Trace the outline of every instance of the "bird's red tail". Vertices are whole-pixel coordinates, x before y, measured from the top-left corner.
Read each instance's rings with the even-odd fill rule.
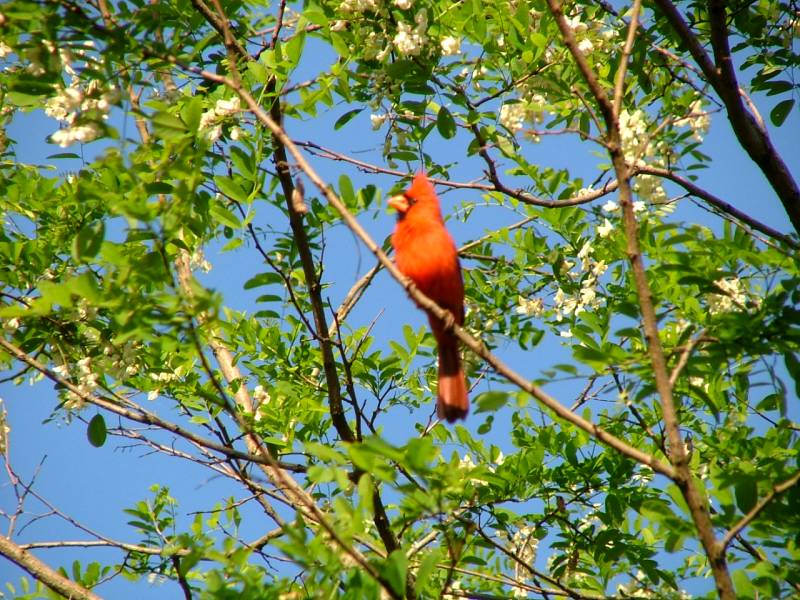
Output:
[[[443,334],[439,340],[438,396],[437,409],[437,416],[451,423],[458,419],[464,419],[467,415],[469,408],[466,381],[459,354],[457,338],[451,334]]]

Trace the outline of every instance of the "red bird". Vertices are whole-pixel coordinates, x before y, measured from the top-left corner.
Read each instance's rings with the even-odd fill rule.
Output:
[[[410,188],[402,194],[390,198],[388,204],[398,212],[397,224],[392,237],[396,263],[400,271],[412,280],[423,293],[453,315],[456,324],[462,325],[464,320],[464,289],[460,265],[455,243],[445,227],[441,214],[439,201],[432,185],[423,172],[415,176]],[[465,418],[469,408],[466,381],[460,358],[457,338],[452,331],[447,329],[445,323],[429,312],[428,319],[439,348],[438,391],[437,415],[449,422]]]

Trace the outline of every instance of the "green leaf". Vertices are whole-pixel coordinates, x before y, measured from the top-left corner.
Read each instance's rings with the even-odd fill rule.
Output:
[[[408,560],[402,550],[394,550],[387,558],[383,570],[383,574],[398,596],[405,596],[406,574],[408,564]]]
[[[424,590],[427,582],[442,557],[441,553],[439,549],[434,549],[425,555],[416,573],[416,580],[418,592]]]
[[[163,111],[155,114],[152,118],[152,122],[155,133],[166,139],[174,138],[182,135],[187,132],[186,126],[180,118],[168,112]]]
[[[358,108],[346,112],[337,119],[334,125],[334,130],[338,130],[341,128],[361,112],[363,111],[363,108]]]
[[[103,221],[99,221],[85,225],[80,229],[73,241],[72,250],[73,257],[76,261],[81,262],[94,257],[98,254],[104,240],[105,226]]]
[[[437,115],[436,126],[443,138],[450,139],[454,137],[456,133],[456,123],[450,111],[443,105],[439,110]]]
[[[89,422],[87,430],[87,438],[91,445],[98,448],[103,446],[107,437],[107,430],[104,418],[101,414],[96,414]]]
[[[241,222],[236,215],[225,207],[218,203],[211,204],[210,211],[211,215],[216,219],[216,221],[226,226],[236,229],[241,228]]]
[[[350,179],[347,175],[342,174],[339,179],[339,193],[342,200],[349,206],[353,206],[355,199],[355,193],[354,188]]]
[[[487,412],[494,412],[502,408],[508,403],[509,395],[507,392],[499,391],[490,391],[479,394],[475,399],[474,402],[476,406],[475,414]]]
[[[770,111],[770,119],[774,125],[778,127],[782,125],[789,115],[795,103],[794,97],[780,102]]]
[[[249,203],[249,197],[239,184],[237,180],[227,176],[216,176],[214,179],[215,184],[224,195],[240,203]]]
[[[735,483],[734,489],[737,507],[744,513],[752,509],[757,501],[757,484],[754,478],[745,476]]]

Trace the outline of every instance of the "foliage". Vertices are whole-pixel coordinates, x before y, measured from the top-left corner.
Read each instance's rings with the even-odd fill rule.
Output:
[[[227,480],[230,492],[190,518],[170,489],[171,469],[152,490],[129,489],[129,542],[102,540],[119,551],[101,562],[85,547],[61,576],[101,595],[108,581],[120,575],[140,583],[172,581],[187,598],[391,597],[679,597],[707,594],[731,576],[738,597],[786,597],[800,589],[800,446],[796,406],[800,385],[800,271],[797,237],[781,234],[698,186],[711,164],[706,137],[712,117],[721,128],[732,110],[664,14],[666,2],[630,7],[580,1],[562,6],[569,35],[559,26],[557,5],[531,1],[338,0],[292,3],[20,1],[0,8],[2,80],[0,290],[5,380],[55,382],[52,420],[87,427],[87,442],[99,450],[130,443],[149,451],[144,461],[178,457]],[[570,416],[558,416],[474,353],[465,350],[474,407],[467,423],[449,427],[429,419],[436,379],[434,341],[426,327],[406,324],[414,308],[397,284],[360,261],[354,284],[351,234],[326,193],[333,192],[368,230],[383,231],[385,198],[419,167],[435,180],[447,206],[459,196],[449,224],[472,237],[461,249],[467,295],[466,332],[555,394]],[[725,25],[744,90],[779,128],[793,111],[798,20],[790,2],[729,6]],[[28,161],[23,140],[8,137],[18,122],[48,123],[53,153]],[[702,48],[718,26],[702,2],[677,6]],[[281,124],[305,157],[328,176],[324,190],[269,127],[269,117]],[[620,103],[610,123],[575,51],[611,99],[618,84]],[[12,597],[47,597],[54,580],[6,586]],[[247,276],[208,273],[216,260],[247,266]],[[766,172],[777,202],[792,206],[779,175]],[[670,397],[659,386],[655,346],[662,346]],[[676,410],[681,449],[670,438],[669,406]],[[647,305],[654,310],[660,344],[646,331]],[[602,436],[610,435],[649,457],[643,462]],[[702,535],[726,546],[715,561]],[[628,175],[614,162],[614,130]],[[629,53],[623,50],[631,21],[638,22]],[[636,278],[636,259],[646,267],[647,288]],[[634,216],[638,252],[632,252],[629,216]],[[24,473],[10,485],[23,500]],[[5,431],[3,450],[21,442]],[[39,438],[44,446],[53,425],[43,424]],[[753,140],[730,137],[746,153]]]

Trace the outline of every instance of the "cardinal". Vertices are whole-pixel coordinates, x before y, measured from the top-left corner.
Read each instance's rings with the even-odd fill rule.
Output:
[[[418,173],[407,191],[389,199],[388,204],[397,211],[397,223],[392,238],[397,267],[406,276],[411,279],[422,292],[444,309],[451,313],[456,324],[462,325],[464,320],[464,290],[460,264],[455,244],[445,227],[440,208],[440,204],[433,186],[424,173]],[[439,348],[437,416],[451,422],[465,418],[469,407],[466,382],[459,353],[458,340],[450,326],[426,310],[430,325]]]

